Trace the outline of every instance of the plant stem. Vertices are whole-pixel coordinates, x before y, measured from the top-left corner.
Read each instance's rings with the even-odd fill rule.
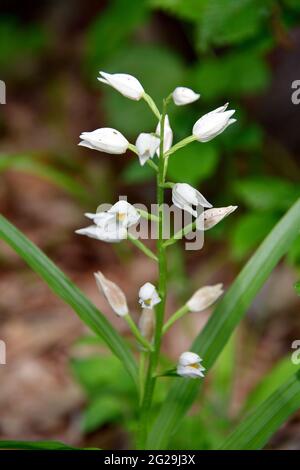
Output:
[[[189,310],[188,306],[187,305],[183,305],[182,307],[173,314],[165,324],[163,327],[163,329],[162,331],[164,335],[166,332],[173,324],[175,322],[179,319],[183,317]]]
[[[146,93],[144,93],[143,98],[146,102],[151,110],[157,118],[159,121],[161,118],[161,116],[159,111],[154,101],[151,96]]]
[[[140,215],[143,218],[147,220],[151,220],[157,222],[159,221],[159,217],[155,215],[141,209],[137,209],[137,211]]]
[[[156,255],[145,245],[139,240],[134,237],[134,236],[129,233],[131,232],[127,232],[127,238],[138,248],[147,256],[153,260],[157,262],[158,262],[158,259]]]
[[[142,404],[140,412],[139,438],[138,443],[139,448],[144,449],[146,445],[148,423],[149,419],[149,412],[151,407],[154,388],[156,379],[154,375],[158,363],[161,344],[162,332],[164,316],[166,295],[166,281],[167,273],[165,249],[163,245],[163,235],[164,219],[163,215],[164,191],[163,185],[164,183],[164,170],[165,166],[164,153],[164,124],[166,113],[167,101],[165,100],[163,104],[163,110],[160,122],[160,141],[159,162],[157,180],[157,193],[158,215],[159,219],[158,226],[158,233],[157,248],[159,271],[158,290],[161,300],[156,309],[156,324],[154,340],[154,352],[150,354],[146,378]]]
[[[169,239],[164,242],[163,246],[166,248],[171,245],[175,243],[196,228],[197,228],[197,220],[195,220],[195,221],[187,225],[182,229],[177,232]]]
[[[196,140],[196,137],[192,135],[183,139],[177,143],[168,150],[168,152],[166,152],[165,157],[168,157],[175,152],[181,148]]]
[[[130,315],[131,314],[128,314],[124,316],[124,318],[127,322],[133,334],[140,344],[144,346],[148,351],[152,351],[153,349],[152,345],[148,342],[146,338],[145,339],[138,328]]]

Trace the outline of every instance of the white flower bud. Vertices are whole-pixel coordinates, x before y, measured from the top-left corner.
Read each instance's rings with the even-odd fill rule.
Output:
[[[222,283],[212,286],[206,286],[201,288],[196,291],[186,304],[191,312],[200,312],[210,307],[213,303],[217,301],[219,297],[223,294],[223,285]]]
[[[113,310],[118,316],[122,317],[128,314],[128,308],[126,299],[125,295],[121,289],[114,283],[106,278],[99,270],[98,272],[94,274],[98,288],[103,293],[109,304]]]
[[[176,105],[180,106],[192,103],[196,101],[200,98],[200,94],[195,93],[192,89],[184,87],[176,87],[172,94],[173,100]]]
[[[177,367],[177,374],[183,377],[191,378],[195,378],[204,377],[204,373],[205,369],[201,364],[202,360],[197,353],[189,352],[185,352],[180,355]]]
[[[138,152],[138,156],[140,161],[141,166],[143,166],[148,159],[154,157],[155,153],[159,147],[160,143],[160,139],[157,137],[151,134],[147,133],[141,133],[138,137],[135,144]]]
[[[139,293],[139,302],[143,308],[151,309],[157,304],[161,301],[161,300],[158,294],[154,285],[148,282],[147,282],[140,288]]]
[[[110,128],[100,128],[96,130],[91,132],[83,132],[79,137],[83,140],[77,145],[81,146],[111,154],[122,154],[126,152],[128,148],[129,143],[125,137],[118,131],[114,129]]]
[[[228,206],[226,207],[218,208],[214,208],[206,210],[201,216],[203,216],[203,222],[204,230],[206,230],[210,229],[220,222],[222,220],[233,212],[237,209],[237,206]]]
[[[164,149],[163,147],[164,153],[168,151],[171,148],[173,140],[173,132],[170,126],[168,115],[165,116],[164,127]],[[159,138],[160,136],[160,122],[159,122],[156,129],[156,134]],[[157,155],[159,156],[159,148],[157,151]]]
[[[99,81],[109,85],[118,91],[124,96],[130,99],[137,101],[141,99],[144,93],[144,90],[141,84],[134,76],[126,74],[120,73],[111,74],[101,71],[99,71],[101,78],[98,78]]]
[[[194,125],[192,133],[198,141],[203,142],[208,142],[221,133],[230,125],[237,120],[230,117],[235,113],[235,110],[230,110],[226,111],[228,103],[223,106],[201,117]]]
[[[212,207],[212,206],[199,191],[194,188],[188,184],[184,183],[178,183],[173,186],[172,192],[172,200],[174,204],[181,209],[186,211],[197,217],[197,211],[193,209],[193,206]]]
[[[145,338],[150,342],[152,341],[154,333],[155,325],[155,314],[153,310],[153,309],[148,308],[144,308],[140,317],[138,325],[141,332],[144,338]]]

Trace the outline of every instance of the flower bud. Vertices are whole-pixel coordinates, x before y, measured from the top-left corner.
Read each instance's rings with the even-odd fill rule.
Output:
[[[164,128],[164,145],[163,149],[164,153],[168,151],[171,148],[173,140],[173,132],[170,126],[168,115],[165,115]],[[159,138],[160,136],[160,122],[159,122],[156,129],[156,134]],[[157,151],[157,155],[159,156],[159,148]]]
[[[210,307],[213,303],[217,301],[219,297],[223,294],[223,285],[222,283],[212,286],[206,286],[201,288],[196,291],[186,304],[191,312],[200,312]]]
[[[100,72],[100,77],[97,79],[101,82],[107,84],[118,91],[124,96],[130,99],[137,101],[141,99],[144,93],[144,90],[141,84],[134,76],[127,74],[119,73],[111,74],[101,71]]]
[[[160,139],[157,137],[151,134],[147,133],[141,133],[138,137],[135,144],[138,152],[138,156],[140,161],[141,166],[143,166],[148,159],[154,157],[155,153],[159,147],[160,143]]]
[[[75,233],[80,235],[84,235],[91,238],[110,243],[117,243],[127,238],[127,232],[126,228],[122,226],[114,227],[110,225],[100,226],[94,225],[90,226],[76,230]]]
[[[83,132],[79,137],[83,140],[77,145],[81,146],[111,154],[122,154],[126,152],[128,148],[129,143],[125,137],[118,131],[114,129],[110,128],[100,128],[96,130],[91,132]]]
[[[212,207],[212,206],[199,191],[194,188],[188,184],[184,183],[178,183],[173,186],[172,192],[172,200],[175,206],[179,207],[180,209],[185,210],[193,215],[197,218],[197,211],[193,209],[193,206]]]
[[[200,98],[200,94],[195,93],[192,89],[184,87],[176,87],[172,94],[173,100],[176,105],[180,106],[192,103],[196,101]]]
[[[204,373],[205,369],[201,364],[202,360],[197,353],[189,352],[185,352],[180,355],[177,367],[177,374],[183,377],[190,378],[195,378],[204,377]]]
[[[151,309],[157,304],[161,301],[161,300],[158,294],[154,285],[148,282],[147,282],[140,288],[139,293],[139,302],[143,308],[150,309]]]
[[[103,293],[109,304],[113,310],[118,316],[122,317],[128,314],[128,308],[126,299],[125,295],[121,289],[114,283],[106,278],[99,270],[98,272],[94,274],[98,288]]]
[[[144,308],[140,317],[138,326],[144,338],[145,338],[150,342],[152,341],[154,333],[155,325],[155,315],[153,309],[149,308]]]
[[[237,120],[230,117],[235,113],[235,110],[230,110],[226,111],[229,103],[213,111],[206,114],[199,119],[194,125],[192,133],[198,141],[203,142],[208,142],[221,133],[230,125]]]
[[[238,206],[226,206],[228,207],[216,208],[209,209],[203,212],[203,222],[204,230],[207,230],[212,228],[213,227],[226,217],[236,210]]]

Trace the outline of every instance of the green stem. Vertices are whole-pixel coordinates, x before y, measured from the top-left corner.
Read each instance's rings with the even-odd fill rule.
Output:
[[[145,245],[139,240],[134,237],[134,236],[129,233],[131,232],[127,232],[127,239],[129,240],[139,249],[147,256],[153,260],[157,262],[158,262],[158,257]]]
[[[168,157],[175,152],[181,148],[196,140],[196,137],[192,135],[193,136],[189,136],[180,141],[173,146],[166,152],[165,157]]]
[[[157,172],[158,172],[158,167],[150,158],[146,163],[153,169]],[[136,146],[134,144],[130,144],[129,142],[128,149],[130,150],[136,155],[138,156],[138,152]]]
[[[130,328],[130,329],[139,343],[144,346],[147,350],[152,351],[153,349],[152,345],[145,339],[138,328],[130,315],[131,314],[128,314],[124,316],[124,318],[127,322]]]
[[[187,312],[188,314],[189,309],[187,305],[185,305],[183,306],[173,314],[165,324],[163,327],[163,329],[162,331],[164,335],[170,327],[178,320],[183,317]]]
[[[166,284],[167,272],[165,250],[163,244],[163,228],[164,224],[163,215],[164,191],[163,185],[164,183],[164,125],[167,103],[165,99],[163,106],[163,110],[160,123],[160,140],[159,163],[159,171],[157,177],[157,193],[158,215],[159,218],[157,248],[159,268],[158,290],[161,300],[156,309],[156,324],[154,340],[154,352],[150,355],[146,378],[142,405],[140,411],[140,417],[139,436],[138,447],[144,449],[146,444],[149,416],[149,412],[151,408],[153,394],[155,386],[155,372],[158,362],[161,344],[162,332],[164,316],[166,295]]]
[[[154,101],[151,97],[151,96],[146,93],[144,93],[143,98],[146,102],[151,110],[157,118],[159,121],[161,118],[161,116],[159,111]]]
[[[164,248],[166,248],[171,245],[175,243],[186,235],[192,231],[196,228],[197,228],[197,220],[195,220],[195,221],[187,225],[182,229],[177,232],[168,240],[164,242]]]
[[[145,219],[150,220],[157,222],[159,221],[159,217],[155,215],[141,209],[137,209],[137,211],[140,215],[141,217]]]

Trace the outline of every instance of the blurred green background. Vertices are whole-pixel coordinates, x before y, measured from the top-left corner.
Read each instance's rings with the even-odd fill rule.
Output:
[[[102,127],[115,127],[133,143],[140,132],[152,132],[157,124],[143,102],[132,102],[97,81],[98,70],[129,73],[137,77],[157,104],[177,86],[189,86],[202,95],[194,105],[169,109],[170,123],[177,141],[190,134],[194,122],[203,114],[227,102],[236,110],[237,123],[213,141],[205,144],[194,143],[171,157],[168,180],[190,183],[202,191],[215,206],[238,205],[239,210],[207,234],[204,250],[184,254],[181,245],[172,247],[169,268],[170,289],[169,312],[200,285],[217,281],[228,285],[250,255],[284,213],[300,195],[300,138],[299,127],[300,107],[292,103],[292,82],[300,78],[300,0],[114,0],[108,1],[84,0],[8,1],[2,0],[0,20],[0,78],[7,86],[7,105],[1,105],[0,124],[0,209],[70,274],[105,312],[106,307],[93,285],[92,271],[102,269],[124,288],[137,316],[136,293],[143,280],[155,279],[155,270],[127,244],[113,247],[72,235],[75,229],[84,225],[83,212],[92,211],[102,202],[115,202],[118,196],[126,194],[130,202],[152,204],[155,196],[152,169],[141,167],[133,156],[109,156],[78,147],[79,133]],[[5,413],[0,428],[1,438],[62,438],[73,443],[86,441],[104,447],[128,446],[128,430],[134,430],[136,417],[132,412],[135,397],[123,371],[112,357],[98,355],[99,344],[92,337],[76,340],[85,333],[75,319],[68,323],[64,309],[10,251],[1,245],[0,258],[0,337],[13,345],[9,363],[0,372],[7,385],[0,393],[0,408]],[[213,447],[236,419],[251,388],[273,363],[290,353],[290,343],[300,335],[299,302],[292,286],[300,270],[300,237],[260,295],[247,318],[212,373],[210,398],[199,414],[189,417],[173,443],[174,448]],[[171,334],[166,340],[165,353],[173,358],[188,344],[208,316],[188,319],[184,326],[184,338],[175,345]],[[281,435],[271,444],[277,448],[299,447],[300,426],[297,420]],[[14,412],[9,400],[11,388],[23,393],[25,403]],[[279,368],[278,377],[292,367],[286,360]],[[41,389],[34,389],[36,382],[43,384],[46,396],[40,399]],[[162,383],[157,400],[164,396],[166,384]]]

